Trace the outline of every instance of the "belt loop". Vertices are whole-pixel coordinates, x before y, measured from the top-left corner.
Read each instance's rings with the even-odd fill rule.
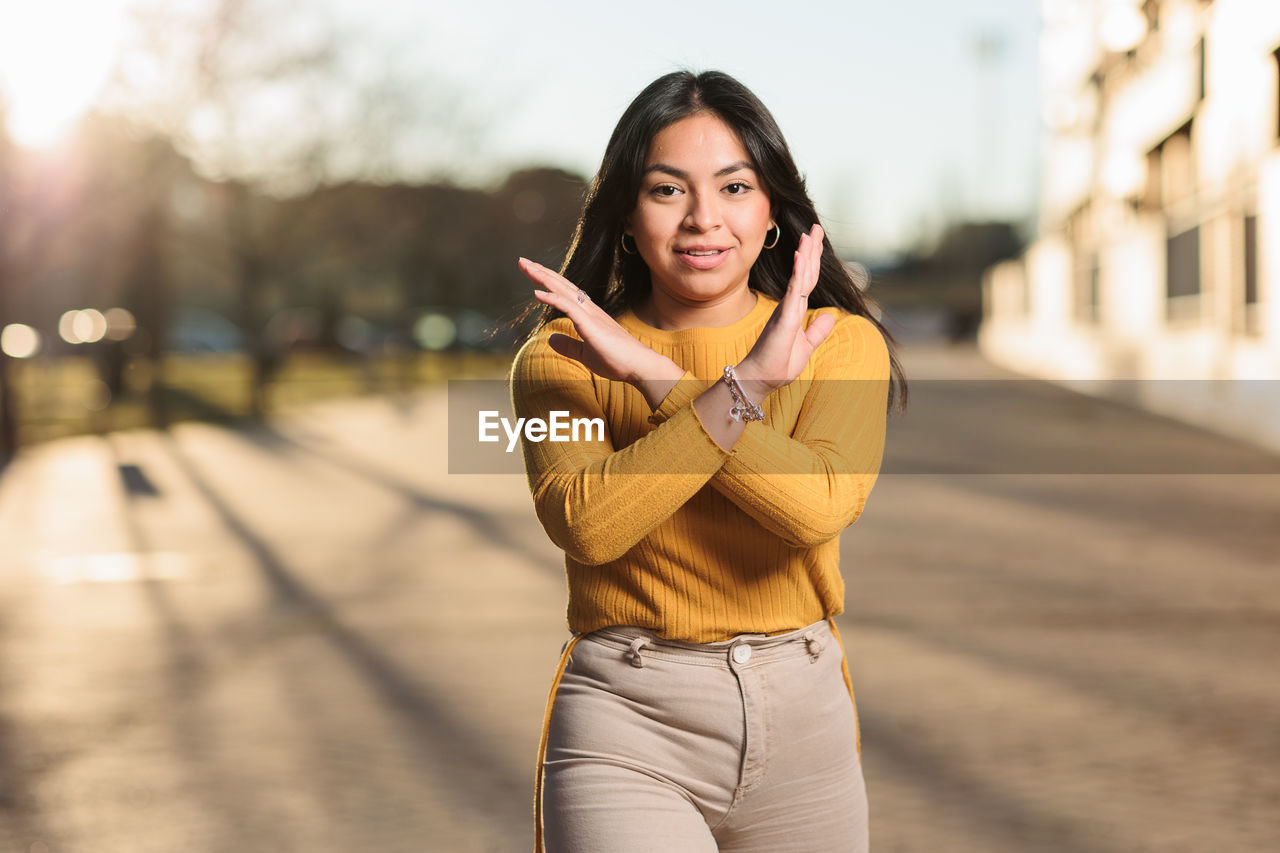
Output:
[[[642,668],[644,663],[640,653],[642,648],[649,643],[649,638],[641,636],[636,638],[631,642],[629,650],[624,655],[629,658],[632,665],[637,668]]]
[[[811,631],[807,631],[803,634],[803,638],[806,645],[806,649],[811,659],[811,663],[816,663],[819,659],[824,647],[822,643],[815,637]]]

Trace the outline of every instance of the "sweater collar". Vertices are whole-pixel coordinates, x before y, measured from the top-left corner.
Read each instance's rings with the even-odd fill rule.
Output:
[[[638,319],[630,309],[618,316],[617,322],[641,342],[660,345],[686,343],[728,343],[747,336],[756,337],[767,321],[777,303],[767,295],[756,291],[757,300],[755,305],[745,316],[731,324],[719,327],[694,327],[677,330],[663,330],[649,325]]]

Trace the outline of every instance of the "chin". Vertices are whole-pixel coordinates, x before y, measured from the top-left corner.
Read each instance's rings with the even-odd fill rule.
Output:
[[[709,273],[690,275],[686,273],[675,279],[675,286],[663,288],[674,296],[682,296],[703,301],[730,296],[741,289],[746,288],[746,283],[737,277],[731,277],[721,274],[717,275]]]

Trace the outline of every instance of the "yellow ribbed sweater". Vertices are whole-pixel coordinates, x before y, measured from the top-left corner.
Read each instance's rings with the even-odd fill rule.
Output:
[[[587,633],[613,624],[649,628],[665,638],[698,643],[720,641],[741,633],[782,633],[843,612],[844,583],[839,570],[839,533],[860,515],[878,474],[884,442],[890,359],[883,337],[870,321],[832,308],[810,310],[837,314],[836,326],[794,382],[773,392],[762,404],[767,420],[749,423],[732,449],[725,452],[709,435],[690,402],[751,350],[777,302],[761,294],[749,315],[729,326],[665,331],[645,325],[629,311],[617,319],[637,339],[681,365],[686,373],[655,412],[633,386],[599,378],[578,362],[553,352],[546,340],[554,332],[577,336],[568,319],[552,321],[522,347],[512,365],[511,388],[516,416],[548,419],[551,411],[568,411],[573,418],[603,418],[607,426],[603,440],[523,442],[525,465],[536,513],[552,541],[565,551],[568,586],[568,623],[572,632]]]

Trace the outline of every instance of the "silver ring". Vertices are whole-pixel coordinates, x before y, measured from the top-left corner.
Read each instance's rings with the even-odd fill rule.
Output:
[[[576,299],[579,304],[583,303],[590,300],[590,298],[586,292],[579,288],[577,294]]]

